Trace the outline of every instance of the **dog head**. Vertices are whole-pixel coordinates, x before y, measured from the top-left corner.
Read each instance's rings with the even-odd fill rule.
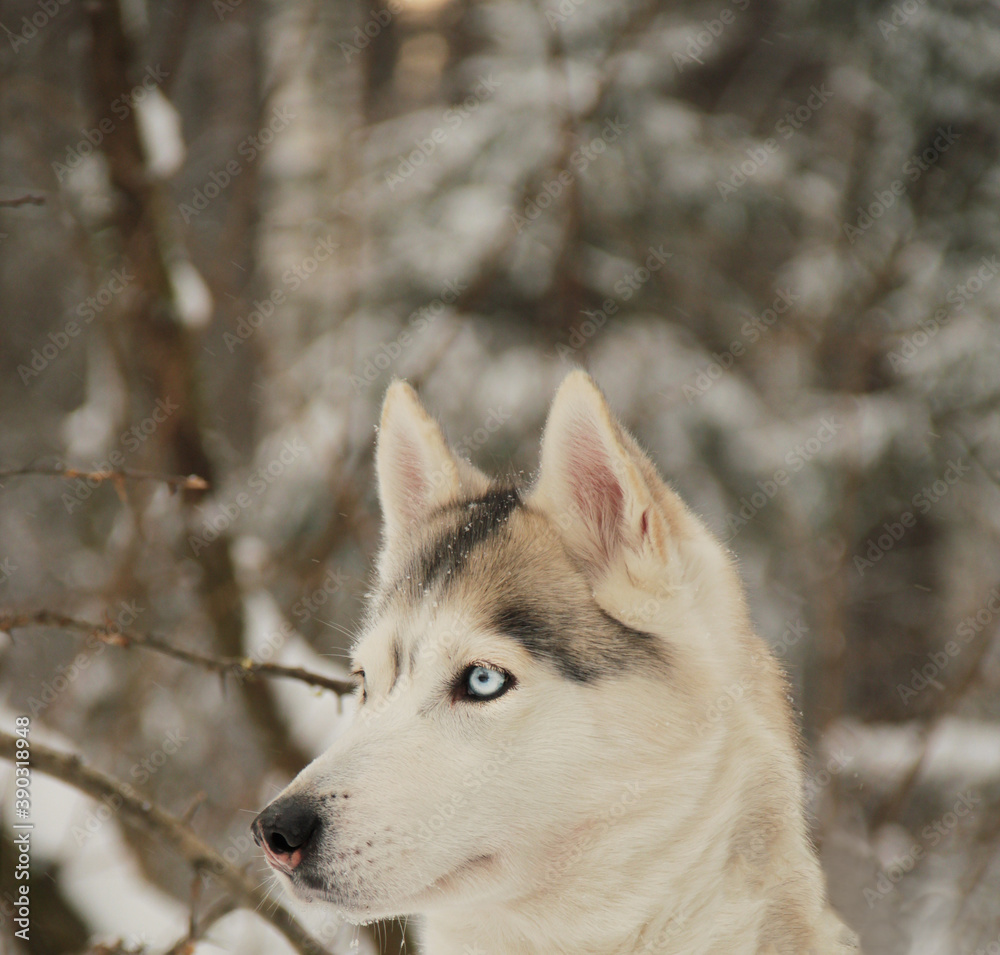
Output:
[[[492,480],[454,454],[407,384],[394,383],[385,398],[376,456],[385,537],[367,621],[353,654],[359,709],[351,727],[330,750],[310,764],[255,821],[253,829],[271,864],[299,899],[329,901],[355,920],[431,911],[448,906],[511,904],[524,895],[557,895],[583,871],[580,861],[592,853],[605,867],[644,849],[650,828],[682,824],[711,776],[713,727],[704,725],[706,693],[721,694],[717,660],[736,624],[745,625],[742,597],[724,552],[659,477],[645,454],[612,416],[596,386],[583,372],[572,372],[558,391],[545,428],[539,477],[530,489]],[[699,719],[707,733],[697,742],[692,728]]]

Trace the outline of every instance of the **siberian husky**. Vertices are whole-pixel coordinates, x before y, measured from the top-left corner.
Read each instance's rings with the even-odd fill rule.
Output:
[[[780,668],[752,627],[732,558],[665,483],[634,439],[616,422],[596,385],[583,371],[573,371],[558,389],[544,430],[539,477],[530,488],[491,479],[455,454],[408,384],[392,383],[385,399],[375,455],[385,535],[366,626],[353,652],[359,711],[348,732],[303,771],[253,822],[254,836],[294,897],[333,905],[354,922],[419,913],[426,955],[838,955],[858,952],[857,940],[826,903],[824,877],[806,832],[798,744]]]

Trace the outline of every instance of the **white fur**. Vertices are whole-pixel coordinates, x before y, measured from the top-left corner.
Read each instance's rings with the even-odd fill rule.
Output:
[[[574,371],[556,396],[543,439],[541,475],[510,530],[511,574],[539,559],[535,597],[546,600],[556,575],[582,575],[598,605],[614,618],[661,641],[669,666],[630,667],[589,682],[574,681],[482,621],[492,581],[470,562],[472,583],[445,596],[435,593],[401,613],[393,593],[384,594],[354,652],[368,694],[351,729],[292,782],[286,792],[327,796],[321,864],[330,881],[322,891],[291,884],[296,895],[330,901],[356,921],[414,913],[424,916],[423,949],[430,955],[639,955],[755,955],[857,952],[856,942],[824,902],[823,877],[805,832],[796,737],[779,668],[750,627],[740,584],[728,555],[660,479],[644,454],[614,420],[594,383]],[[397,383],[387,395],[376,458],[387,537],[379,565],[380,587],[387,587],[431,536],[441,508],[483,493],[487,478],[453,454],[410,388]],[[444,689],[471,663],[488,663],[517,676],[516,687],[490,703],[455,702]],[[406,663],[395,673],[400,648]]]

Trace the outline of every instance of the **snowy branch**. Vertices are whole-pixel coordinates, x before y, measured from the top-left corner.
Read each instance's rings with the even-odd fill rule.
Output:
[[[0,631],[10,631],[32,627],[53,627],[68,631],[95,636],[109,645],[122,647],[137,646],[222,674],[228,673],[242,677],[262,676],[293,679],[343,695],[354,692],[354,683],[317,674],[300,667],[292,667],[245,658],[210,655],[177,647],[158,636],[129,628],[119,628],[113,624],[95,624],[52,611],[40,610],[31,612],[0,612]]]
[[[168,485],[176,490],[206,490],[210,486],[205,479],[196,475],[165,475],[147,471],[126,468],[94,471],[52,467],[27,467],[23,468],[0,470],[0,480],[11,477],[35,475],[99,482],[112,481],[117,487],[126,480],[141,481],[157,481]]]
[[[326,951],[306,932],[286,909],[262,891],[242,872],[233,866],[182,822],[157,805],[139,797],[131,786],[83,764],[77,755],[61,753],[33,742],[31,748],[31,768],[58,779],[98,800],[111,798],[120,803],[120,810],[126,818],[159,840],[169,845],[189,862],[198,872],[210,874],[219,880],[239,903],[273,924],[301,955],[317,955]],[[0,731],[0,757],[13,761],[15,757],[15,736]]]

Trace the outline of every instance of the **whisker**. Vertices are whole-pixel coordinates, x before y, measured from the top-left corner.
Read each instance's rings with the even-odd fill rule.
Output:
[[[315,618],[317,622],[329,628],[340,632],[348,636],[352,636],[356,633],[354,630],[336,622]]]

